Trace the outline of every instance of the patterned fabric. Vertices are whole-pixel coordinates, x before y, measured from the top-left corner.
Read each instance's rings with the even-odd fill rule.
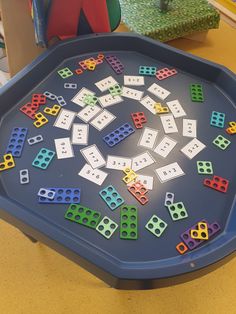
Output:
[[[128,26],[130,30],[164,42],[192,34],[193,33],[219,27],[220,14],[205,0],[174,0],[170,3],[168,12],[161,12],[158,6],[158,0],[120,0],[123,22]]]

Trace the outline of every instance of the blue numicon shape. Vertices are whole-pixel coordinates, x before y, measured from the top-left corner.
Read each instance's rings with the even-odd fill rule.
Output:
[[[105,136],[103,139],[106,143],[108,146],[112,147],[116,145],[123,140],[136,131],[134,129],[130,124],[126,123],[113,131]]]
[[[55,203],[53,204],[69,204],[73,203],[76,204],[80,203],[80,198],[81,192],[79,188],[59,188],[51,187],[45,189],[53,191],[56,193],[54,197],[54,199],[49,199],[45,197],[40,196],[38,199],[39,204],[40,203],[49,204]]]
[[[6,154],[12,154],[13,157],[21,157],[22,152],[28,130],[28,128],[24,128],[16,127],[17,128],[13,128],[10,139],[9,140],[6,152]]]

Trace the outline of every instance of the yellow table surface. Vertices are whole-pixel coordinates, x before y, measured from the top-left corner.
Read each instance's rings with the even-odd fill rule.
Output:
[[[123,313],[137,314],[150,313],[164,313],[178,314],[207,313],[221,314],[236,313],[236,258],[232,260],[223,266],[205,276],[190,282],[171,287],[145,291],[123,291],[112,289],[98,279],[67,259],[42,244],[33,244],[21,233],[16,229],[0,220],[0,314],[7,314],[62,314],[66,313],[70,314]],[[236,30],[221,21],[220,29],[210,31],[207,40],[203,43],[194,42],[190,40],[182,39],[176,40],[170,43],[171,45],[205,58],[223,64],[236,72]],[[118,30],[124,30],[123,26]]]

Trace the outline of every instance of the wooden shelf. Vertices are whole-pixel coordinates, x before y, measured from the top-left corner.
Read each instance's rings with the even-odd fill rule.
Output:
[[[14,75],[33,60],[40,54],[43,52],[43,49],[39,47],[35,44],[34,32],[33,23],[31,18],[29,9],[28,4],[28,0],[0,0],[0,5],[5,35],[5,39],[6,49],[9,64],[10,76]]]

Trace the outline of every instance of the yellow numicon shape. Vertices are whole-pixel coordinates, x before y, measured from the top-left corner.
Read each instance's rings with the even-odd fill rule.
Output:
[[[44,113],[48,114],[49,115],[56,116],[59,112],[61,108],[62,107],[56,104],[52,107],[53,108],[47,107],[44,109]]]
[[[128,167],[124,169],[123,172],[127,175],[121,180],[127,184],[131,182],[132,181],[137,178],[137,174],[130,168]]]
[[[95,70],[96,66],[96,62],[92,61],[94,62],[88,62],[90,63],[86,64],[88,70],[93,71]]]
[[[230,123],[229,121],[229,125],[230,127],[226,129],[227,133],[232,134],[236,134],[236,122],[235,121],[231,121]]]
[[[11,168],[15,167],[15,164],[12,154],[5,154],[3,157],[4,162],[1,162],[0,165],[0,172]]]
[[[190,231],[190,234],[191,238],[196,239],[204,240],[208,240],[209,236],[208,231],[207,223],[203,222],[199,222],[198,225],[198,229],[194,229]]]
[[[154,106],[154,108],[157,114],[167,113],[169,112],[169,108],[167,106],[165,107],[160,104],[162,103],[156,103]]]
[[[41,113],[40,112],[36,114],[35,117],[36,121],[33,123],[36,128],[40,128],[41,127],[47,123],[48,123],[48,119]]]
[[[88,70],[93,71],[94,71],[96,67],[96,63],[97,64],[95,59],[94,58],[91,58],[84,60],[84,64],[85,64]]]

